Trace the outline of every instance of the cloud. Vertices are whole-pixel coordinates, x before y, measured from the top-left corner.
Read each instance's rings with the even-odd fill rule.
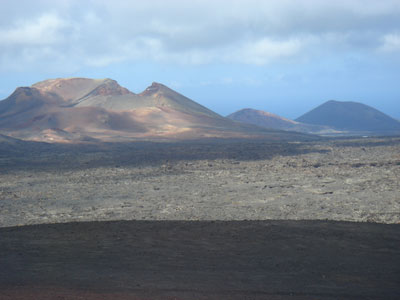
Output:
[[[298,54],[305,45],[305,42],[297,38],[292,38],[281,41],[278,41],[267,38],[263,38],[258,40],[246,43],[234,53],[231,59],[233,62],[246,63],[258,65],[264,65],[274,60],[281,58],[290,57]]]
[[[9,28],[0,29],[0,43],[7,46],[22,45],[48,45],[57,43],[60,39],[60,31],[69,25],[54,14],[44,14],[37,19],[23,22],[24,21],[19,21]]]
[[[380,48],[381,51],[386,52],[392,53],[393,52],[400,52],[400,34],[396,33],[390,33],[392,34],[387,34],[383,36],[382,41],[383,39],[383,43],[381,47]]]
[[[177,64],[216,64],[234,63],[260,65],[320,55],[335,55],[339,52],[372,52],[378,48],[382,54],[399,49],[399,36],[395,33],[400,27],[400,1],[344,0],[331,1],[317,0],[300,0],[296,1],[282,0],[241,0],[225,1],[221,0],[167,1],[156,0],[140,1],[105,0],[89,1],[51,1],[47,0],[27,1],[18,1],[5,0],[0,13],[0,70],[15,70],[19,68],[63,68],[78,69],[83,66],[101,67],[123,62],[147,61]],[[22,4],[25,10],[19,9]]]

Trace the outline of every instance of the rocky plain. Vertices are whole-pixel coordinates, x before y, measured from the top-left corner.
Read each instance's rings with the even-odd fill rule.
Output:
[[[150,142],[67,145],[36,143],[22,144],[2,144],[0,155],[0,289],[0,299],[301,299],[399,299],[400,292],[400,137],[371,138],[314,139],[309,141],[275,142],[259,140],[208,140],[185,142]]]
[[[176,143],[135,143],[124,145],[87,146],[84,150],[73,147],[33,149],[31,153],[22,155],[17,152],[0,157],[0,223],[1,227],[34,224],[102,220],[278,220],[326,220],[389,223],[395,224],[400,222],[400,138],[363,138],[304,142],[220,141]]]

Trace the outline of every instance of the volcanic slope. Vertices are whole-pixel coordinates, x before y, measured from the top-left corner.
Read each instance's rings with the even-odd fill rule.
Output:
[[[262,127],[267,128],[282,130],[294,131],[306,133],[319,134],[325,134],[336,133],[337,131],[328,126],[324,126],[316,125],[306,124],[288,119],[265,111],[247,108],[235,112],[227,116],[227,118],[237,121]]]
[[[296,119],[296,121],[309,124],[329,126],[341,130],[364,132],[383,133],[400,133],[400,122],[381,112],[374,108],[358,102],[343,102],[332,100],[330,100],[307,113]]]
[[[307,137],[291,133],[264,129],[254,126],[233,121],[223,117],[165,86],[158,83],[154,83],[141,93],[136,94],[121,86],[116,81],[109,79],[69,78],[65,79],[60,78],[42,81],[29,87],[18,88],[12,95],[0,103],[0,132],[7,135],[28,140],[55,142],[95,141],[128,141],[140,139],[190,139],[214,137],[229,137],[233,138],[252,137],[265,137],[279,140],[286,139],[302,139]]]

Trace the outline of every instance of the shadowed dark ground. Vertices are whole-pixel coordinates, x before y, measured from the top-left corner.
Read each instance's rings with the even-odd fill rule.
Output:
[[[217,159],[253,160],[270,159],[278,155],[295,155],[307,153],[316,153],[325,151],[317,148],[312,142],[292,143],[285,141],[272,141],[233,139],[222,140],[210,139],[196,141],[166,142],[146,142],[116,143],[78,144],[51,144],[18,140],[13,143],[5,143],[0,140],[0,171],[4,172],[22,169],[46,170],[55,168],[62,169],[76,169],[112,166],[143,166],[163,164],[167,162],[192,161],[206,159],[212,160]],[[314,137],[322,142],[322,138]]]
[[[220,222],[204,221],[200,222],[174,221],[121,221],[109,222],[72,223],[5,228],[0,228],[0,299],[242,299],[400,299],[400,225],[392,225],[322,221],[230,221]]]
[[[163,164],[167,162],[172,162],[202,160],[231,159],[240,161],[259,160],[271,159],[276,156],[291,156],[309,153],[324,153],[330,150],[320,148],[322,147],[363,147],[396,146],[400,144],[400,137],[343,138],[329,139],[315,136],[311,136],[309,141],[282,141],[239,139],[210,139],[173,142],[146,142],[140,141],[128,143],[118,143],[72,144],[51,144],[39,142],[16,140],[12,142],[2,141],[0,133],[0,171],[5,172],[23,169],[47,170],[55,168],[64,170],[113,166],[142,166]]]

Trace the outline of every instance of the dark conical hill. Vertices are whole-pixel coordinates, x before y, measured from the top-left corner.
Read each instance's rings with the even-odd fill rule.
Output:
[[[296,121],[309,124],[329,126],[342,130],[362,131],[373,132],[385,132],[400,131],[400,122],[374,108],[364,104],[356,102],[344,102],[331,100],[319,106],[307,113],[296,119]]]

